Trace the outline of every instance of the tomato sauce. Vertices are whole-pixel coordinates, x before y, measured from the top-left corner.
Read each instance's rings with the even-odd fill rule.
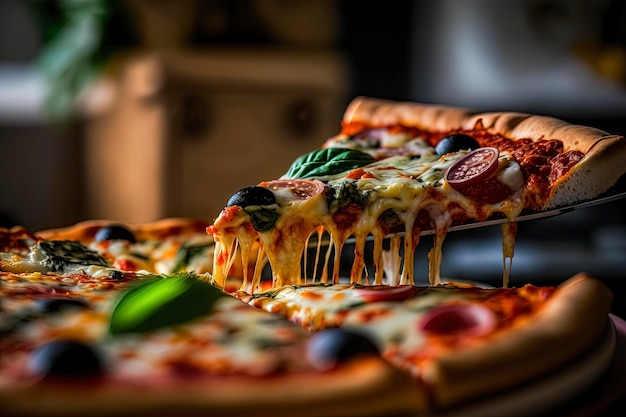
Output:
[[[585,156],[582,152],[574,150],[564,151],[562,141],[554,139],[543,139],[535,141],[529,138],[523,138],[515,140],[510,139],[500,134],[494,134],[485,129],[479,120],[474,129],[468,130],[459,129],[447,132],[430,132],[413,127],[401,126],[388,126],[389,131],[393,133],[405,132],[415,136],[422,136],[433,148],[443,137],[453,134],[460,133],[469,135],[475,138],[482,147],[495,147],[501,152],[505,151],[511,154],[521,167],[531,199],[530,203],[540,206],[549,196],[552,188],[558,180],[568,173],[574,165]],[[474,194],[486,202],[496,201],[505,190],[492,184],[487,189],[477,190]],[[363,122],[343,123],[342,134],[353,135],[363,130],[372,127]]]
[[[507,198],[512,192],[511,188],[499,181],[493,178],[489,178],[479,183],[463,188],[462,193],[474,201],[485,204],[494,204]]]

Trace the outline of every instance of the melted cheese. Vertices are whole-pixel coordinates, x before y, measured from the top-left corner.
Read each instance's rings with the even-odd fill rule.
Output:
[[[12,275],[7,273],[0,276],[0,285],[3,289],[0,299],[3,306],[0,323],[13,317],[28,317],[18,327],[2,336],[6,338],[0,358],[0,389],[11,387],[16,381],[27,382],[39,377],[27,372],[30,351],[43,342],[55,338],[71,338],[95,344],[106,360],[107,377],[118,381],[143,383],[148,374],[152,385],[167,377],[181,377],[181,370],[196,371],[197,375],[220,375],[229,374],[266,375],[284,371],[296,371],[312,367],[303,357],[304,344],[310,336],[307,331],[278,316],[270,316],[243,303],[233,297],[223,297],[217,300],[211,313],[178,325],[164,327],[150,332],[118,334],[113,337],[108,333],[109,316],[117,301],[116,293],[134,280],[117,281],[90,279],[73,279],[57,275],[27,274]],[[65,294],[86,302],[86,307],[79,309],[64,309],[46,314],[36,314],[36,293],[32,287],[55,289],[63,288]],[[34,293],[33,298],[29,298],[30,291]]]
[[[450,305],[459,306],[460,310],[470,312],[472,303],[489,297],[489,293],[480,291],[470,292],[442,286],[423,288],[415,295],[401,301],[392,301],[383,296],[369,294],[370,298],[358,289],[362,288],[367,292],[367,288],[352,284],[286,286],[261,293],[249,297],[248,303],[258,309],[274,314],[281,315],[311,332],[330,327],[355,328],[367,334],[381,349],[384,356],[396,365],[417,375],[420,369],[412,364],[416,356],[424,354],[432,342],[428,342],[428,336],[421,327],[421,320],[435,308]],[[464,325],[460,325],[458,329],[444,336],[464,337]]]
[[[201,274],[211,272],[213,267],[214,242],[213,238],[205,233],[197,233],[188,235],[170,236],[162,240],[145,240],[133,243],[125,240],[94,241],[89,244],[89,248],[97,252],[106,258],[116,267],[123,270],[140,271],[145,271],[163,274],[172,274],[185,271]]]
[[[366,304],[367,300],[359,291],[354,291],[355,286],[351,284],[310,284],[308,285],[285,286],[251,297],[249,304],[256,308],[275,314],[279,314],[309,330],[317,330],[332,327],[337,327],[341,325],[346,312]]]
[[[345,172],[321,178],[329,189],[334,188],[340,196],[338,202],[328,201],[324,193],[308,199],[294,200],[290,190],[272,189],[277,199],[279,218],[274,227],[266,232],[256,232],[252,227],[249,215],[243,210],[225,209],[216,220],[212,228],[216,240],[224,242],[215,253],[214,280],[221,285],[225,282],[232,260],[236,255],[236,248],[232,242],[239,241],[244,258],[252,242],[259,241],[264,249],[272,269],[275,286],[315,282],[317,276],[307,277],[302,267],[309,237],[323,231],[329,235],[330,247],[327,251],[320,282],[327,282],[327,273],[332,266],[331,283],[338,283],[340,279],[341,255],[346,241],[353,237],[355,242],[354,261],[350,274],[350,281],[359,283],[371,281],[364,263],[364,244],[367,239],[374,239],[374,283],[414,284],[414,253],[419,241],[422,224],[417,221],[422,210],[429,214],[430,228],[435,234],[434,246],[429,255],[429,281],[432,286],[439,282],[443,240],[454,221],[451,211],[462,212],[467,220],[484,221],[498,212],[513,222],[523,208],[523,177],[519,165],[505,152],[500,153],[497,171],[491,176],[512,189],[510,197],[494,204],[484,204],[473,201],[451,186],[444,178],[445,171],[469,151],[460,151],[439,157],[423,139],[402,135],[384,136],[383,142],[394,147],[370,150],[377,157],[385,153],[391,155],[359,169],[357,179]],[[400,263],[397,254],[388,254],[382,250],[382,242],[386,237],[383,217],[390,212],[403,227],[404,245],[392,239],[392,252],[404,251],[404,262]],[[513,242],[510,234],[505,234],[505,258],[511,259]],[[350,192],[355,189],[359,191],[355,197],[363,206],[357,209],[350,208]],[[259,283],[256,279],[244,289],[259,288]],[[338,140],[330,145],[346,146],[352,143]],[[505,267],[505,281],[511,267]]]
[[[511,222],[509,223],[505,223],[501,225],[502,232],[503,238],[503,287],[508,287],[510,276],[510,272],[512,264],[512,260],[514,255],[514,249],[515,239],[517,231],[517,222]]]

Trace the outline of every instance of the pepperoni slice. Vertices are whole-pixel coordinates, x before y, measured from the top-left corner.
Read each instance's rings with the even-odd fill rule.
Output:
[[[494,173],[497,169],[499,152],[497,148],[491,147],[479,148],[471,152],[450,166],[445,175],[445,179],[456,189],[461,189],[483,181]]]
[[[325,188],[324,183],[318,180],[311,180],[291,179],[289,180],[275,180],[261,183],[260,186],[268,188],[272,190],[288,189],[290,190],[294,200],[307,200],[323,192]]]
[[[120,259],[116,259],[113,263],[113,267],[120,270],[133,272],[138,270],[138,266],[137,265],[133,260],[129,259],[119,258]]]
[[[355,291],[367,302],[398,301],[402,301],[412,297],[416,294],[417,288],[412,285],[400,285],[396,286],[380,285],[373,285],[371,286],[356,287]]]
[[[495,328],[496,324],[496,318],[494,313],[485,307],[477,304],[457,303],[438,306],[426,312],[419,322],[418,326],[424,332],[431,335],[456,336],[479,336],[487,334]]]

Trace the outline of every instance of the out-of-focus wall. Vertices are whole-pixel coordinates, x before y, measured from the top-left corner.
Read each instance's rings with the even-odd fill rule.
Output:
[[[442,0],[436,2],[418,1],[415,9],[412,30],[412,98],[421,101],[444,103],[486,110],[499,110],[504,109],[549,114],[571,119],[598,119],[621,118],[626,115],[626,37],[622,28],[626,15],[626,7],[621,0],[518,0],[511,1],[483,0],[462,1],[454,0]]]
[[[129,8],[142,42],[141,48],[120,58],[113,73],[102,87],[109,90],[110,102],[84,117],[86,170],[84,210],[87,218],[111,218],[132,223],[174,216],[215,218],[230,196],[241,188],[281,176],[295,158],[317,147],[322,141],[338,132],[349,83],[348,65],[342,52],[337,47],[338,17],[334,1],[284,1],[264,0],[158,2],[131,0]],[[176,24],[170,33],[162,31],[168,21]]]
[[[172,51],[166,54],[139,56],[126,62],[122,73],[110,84],[114,97],[109,106],[87,117],[84,121],[86,169],[85,210],[89,218],[113,218],[127,222],[140,222],[174,216],[187,216],[214,219],[231,195],[241,188],[266,180],[279,178],[297,157],[314,149],[326,138],[338,133],[345,99],[345,63],[341,55],[324,51],[300,53],[258,48],[212,49],[197,51]]]
[[[123,0],[112,2],[93,1],[108,10],[102,28],[109,33],[133,33],[132,42],[113,53],[97,83],[82,94],[76,108],[81,109],[62,130],[50,124],[43,107],[48,85],[33,65],[46,46],[39,22],[27,2],[19,0],[0,1],[0,182],[3,196],[0,202],[2,225],[22,224],[34,230],[65,225],[90,218],[106,218],[127,222],[142,222],[170,216],[215,217],[230,195],[242,187],[280,176],[297,156],[310,150],[340,129],[341,114],[349,98],[349,66],[340,44],[340,16],[334,1],[226,0]],[[59,12],[67,2],[59,0],[42,3],[44,12]],[[121,14],[129,27],[118,25]]]
[[[34,230],[75,221],[79,213],[79,178],[81,174],[81,159],[77,152],[75,130],[52,129],[48,124],[41,108],[44,92],[43,82],[31,65],[41,45],[38,28],[27,2],[19,0],[2,0],[0,4],[0,227],[20,224]]]

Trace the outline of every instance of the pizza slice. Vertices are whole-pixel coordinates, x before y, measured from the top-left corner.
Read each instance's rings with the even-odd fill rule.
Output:
[[[426,385],[435,409],[449,407],[521,386],[576,361],[613,333],[607,318],[613,296],[605,285],[585,274],[578,274],[557,287],[541,287],[528,285],[518,288],[484,288],[469,284],[445,283],[437,286],[336,284],[289,285],[254,294],[236,293],[239,298],[258,309],[280,315],[315,333],[311,344],[324,343],[333,328],[363,334],[379,347],[382,356],[397,368],[404,370],[416,380]],[[335,359],[325,356],[323,350],[315,350],[312,355],[332,365]]]
[[[244,265],[262,264],[266,258],[271,266],[274,286],[312,282],[339,283],[341,254],[349,238],[354,242],[354,262],[349,276],[350,282],[398,285],[414,283],[414,254],[423,233],[434,233],[434,245],[429,254],[429,283],[438,284],[443,242],[450,227],[499,217],[507,220],[502,226],[504,267],[503,286],[507,286],[517,227],[515,220],[525,211],[541,211],[595,198],[611,187],[626,171],[626,139],[593,128],[571,125],[553,118],[516,113],[476,113],[465,109],[359,98],[351,103],[345,113],[341,132],[323,143],[320,148],[297,159],[281,178],[244,188],[233,195],[208,230],[216,240],[213,275],[217,285],[225,285],[236,254],[240,253]],[[243,290],[251,293],[260,289],[261,269],[243,268]],[[373,240],[374,273],[370,278],[364,263],[365,244]],[[319,247],[312,259],[306,259],[307,249],[317,243]],[[311,273],[306,263],[316,265],[323,264]],[[389,248],[383,247],[389,236]]]
[[[35,234],[44,240],[55,241],[62,240],[79,242],[102,256],[115,268],[127,271],[145,271],[157,273],[169,274],[187,271],[200,274],[212,271],[214,243],[213,238],[206,233],[207,222],[201,220],[188,218],[169,218],[153,222],[129,225],[105,220],[91,220],[78,223],[69,227],[46,230]]]
[[[189,272],[197,274],[211,274],[213,266],[214,238],[205,232],[209,222],[190,218],[167,218],[157,221],[130,225],[108,220],[92,220],[80,222],[70,226],[46,230],[34,233],[19,225],[10,229],[0,228],[0,271],[19,273],[23,272],[52,273],[60,275],[85,275],[107,277],[115,277],[127,272],[136,272],[144,274],[171,274]],[[242,275],[242,262],[235,256],[230,270],[231,278],[227,291],[239,289]]]
[[[111,282],[86,275],[79,277],[53,274],[0,272],[0,390],[1,414],[15,416],[154,415],[236,415],[285,416],[297,414],[305,416],[336,415],[348,416],[416,414],[428,408],[427,393],[405,373],[392,367],[360,338],[333,350],[337,362],[332,369],[323,368],[306,354],[311,338],[310,333],[281,317],[252,308],[208,283],[205,278],[189,275],[159,276],[125,273],[123,279]],[[366,401],[373,396],[381,398],[373,404]],[[329,354],[333,349],[322,347]]]
[[[461,405],[523,384],[576,361],[598,344],[604,353],[613,348],[607,315],[612,297],[606,287],[583,273],[558,287],[536,287],[484,289],[468,284],[444,284],[433,286],[312,283],[271,288],[264,292],[239,290],[229,293],[213,285],[211,274],[182,273],[170,275],[115,269],[106,258],[77,240],[46,240],[21,228],[1,230],[0,313],[0,414],[27,416],[125,415],[171,413],[181,414],[343,416],[422,415]],[[602,361],[593,371],[601,372],[608,362]],[[45,244],[64,249],[49,252]]]

